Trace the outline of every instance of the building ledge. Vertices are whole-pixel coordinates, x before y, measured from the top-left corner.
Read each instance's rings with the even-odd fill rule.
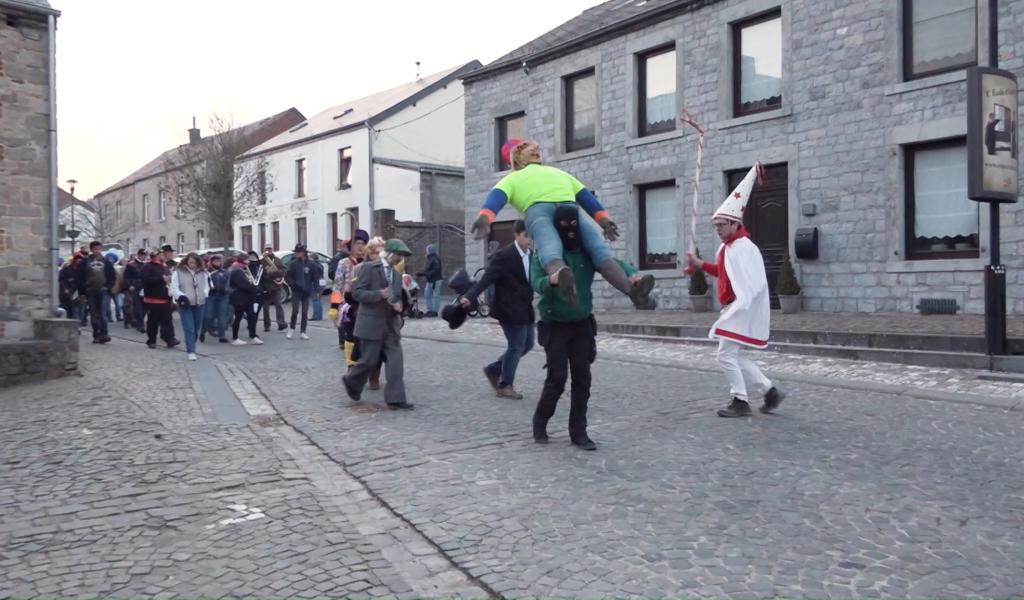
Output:
[[[625,143],[625,147],[629,148],[671,140],[683,137],[685,132],[681,129],[677,129],[669,132],[647,136],[628,139]]]
[[[885,273],[925,273],[948,272],[982,272],[987,260],[983,258],[972,258],[970,259],[911,260],[894,260],[885,262]]]
[[[719,122],[714,125],[715,129],[723,130],[791,116],[793,112],[792,106],[785,104],[782,108],[775,110],[752,114],[734,118]]]
[[[884,93],[887,96],[896,95],[940,86],[949,84],[962,82],[966,81],[966,70],[960,70],[941,74],[891,85],[886,87]]]

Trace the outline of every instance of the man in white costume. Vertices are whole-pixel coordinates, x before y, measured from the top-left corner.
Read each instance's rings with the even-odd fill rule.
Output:
[[[772,413],[781,403],[784,396],[750,359],[741,355],[742,346],[763,349],[768,345],[770,315],[769,292],[763,259],[758,247],[753,243],[742,223],[743,215],[755,180],[763,181],[764,168],[759,162],[749,172],[713,215],[712,223],[722,243],[716,253],[715,262],[704,261],[687,252],[687,263],[690,268],[699,269],[716,278],[716,293],[722,307],[720,316],[709,332],[710,338],[719,340],[717,359],[731,387],[732,402],[724,409],[717,411],[720,417],[744,417],[752,414],[749,402],[750,394],[763,395],[762,413]]]

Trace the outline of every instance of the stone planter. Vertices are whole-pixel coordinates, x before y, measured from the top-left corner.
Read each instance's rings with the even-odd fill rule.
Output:
[[[710,293],[698,296],[690,295],[689,297],[691,309],[694,312],[710,312],[712,307],[712,299]]]
[[[801,312],[802,308],[802,294],[794,295],[781,295],[780,293],[779,297],[781,312],[785,314],[792,314]]]

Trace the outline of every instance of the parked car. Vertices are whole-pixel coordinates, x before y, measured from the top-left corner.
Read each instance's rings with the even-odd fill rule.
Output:
[[[319,263],[323,272],[323,278],[321,279],[322,295],[329,295],[331,292],[331,283],[326,279],[328,271],[329,264],[331,257],[322,253],[314,251],[308,251],[309,257]],[[294,259],[295,255],[293,251],[283,251],[274,253],[279,258],[286,269]]]

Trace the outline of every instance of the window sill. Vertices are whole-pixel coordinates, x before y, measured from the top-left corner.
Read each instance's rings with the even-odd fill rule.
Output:
[[[563,153],[556,155],[554,162],[563,162],[592,156],[600,154],[601,151],[599,147],[595,145],[594,147],[576,151]]]
[[[986,258],[960,258],[957,259],[890,260],[885,265],[885,273],[918,273],[941,272],[961,272],[982,271],[986,263]]]
[[[884,95],[889,96],[912,92],[939,86],[966,81],[966,70],[961,70],[935,75],[891,85],[885,88]]]
[[[661,142],[676,139],[684,136],[684,131],[680,129],[671,131],[647,136],[628,139],[625,143],[625,147],[628,148]]]
[[[787,105],[775,110],[756,113],[754,114],[737,117],[720,122],[714,125],[717,130],[723,130],[752,124],[782,118],[792,116],[793,110],[791,106]]]

